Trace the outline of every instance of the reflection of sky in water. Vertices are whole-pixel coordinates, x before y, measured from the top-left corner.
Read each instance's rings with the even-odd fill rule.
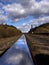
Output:
[[[15,43],[15,47],[20,49],[21,47],[21,50],[27,51],[28,53],[28,48],[26,42],[25,36],[24,35],[20,38],[22,39],[20,39]]]
[[[25,36],[24,35],[22,36],[21,37],[9,50],[0,58],[0,65],[33,65],[33,62],[30,55],[29,50],[27,46],[26,39],[25,41]]]

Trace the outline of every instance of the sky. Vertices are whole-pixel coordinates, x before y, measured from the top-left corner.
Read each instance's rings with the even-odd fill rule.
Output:
[[[49,0],[0,0],[0,24],[5,23],[9,25],[13,25],[18,28],[22,31],[24,32],[28,32],[30,29],[32,24],[34,28],[35,27],[36,27],[44,23],[49,23]]]

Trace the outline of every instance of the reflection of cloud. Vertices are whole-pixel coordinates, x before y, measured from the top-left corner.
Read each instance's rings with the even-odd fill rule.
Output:
[[[13,64],[19,64],[21,61],[23,57],[23,55],[21,54],[16,54],[18,55],[11,56],[5,61],[9,64],[15,65]]]
[[[20,38],[19,42],[23,42],[18,44],[26,44],[26,41],[25,40],[21,40]]]

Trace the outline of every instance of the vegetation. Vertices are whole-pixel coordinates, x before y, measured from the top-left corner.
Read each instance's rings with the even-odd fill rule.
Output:
[[[21,30],[20,32],[17,28],[16,30],[16,27],[5,24],[6,25],[0,24],[0,56],[4,54],[7,49],[11,47],[14,43],[21,35]]]
[[[35,65],[37,64],[38,65],[48,65],[49,59],[49,23],[47,23],[42,25],[41,25],[35,28],[33,28],[29,31],[28,36],[26,33],[26,37],[28,44],[28,46],[30,50],[32,57],[35,63]]]
[[[33,32],[36,33],[49,33],[49,23],[45,23],[47,24],[40,25],[40,26],[30,30],[29,33]]]
[[[7,50],[8,49],[15,43],[13,42],[16,42],[21,35],[17,36],[16,36],[5,38],[1,38],[0,41],[0,56],[2,56]]]
[[[21,32],[20,31],[16,29],[17,28],[11,25],[12,26],[8,25],[4,24],[6,25],[0,24],[0,38],[2,38],[9,37],[21,34]]]

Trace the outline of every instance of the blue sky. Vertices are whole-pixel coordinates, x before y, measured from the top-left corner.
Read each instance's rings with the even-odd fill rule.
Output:
[[[49,0],[0,0],[0,25],[1,23],[5,23],[10,25],[14,25],[15,27],[18,27],[22,29],[25,30],[26,28],[27,27],[27,30],[28,30],[28,28],[30,29],[29,27],[31,26],[31,24],[36,27],[36,26],[39,26],[40,24],[49,22]],[[28,27],[27,26],[28,26]],[[24,29],[23,28],[24,28]]]
[[[12,22],[12,21],[8,19],[5,23],[9,25],[14,25],[12,26],[19,27],[20,26],[21,27],[24,22],[28,24],[30,21],[31,20],[34,18],[31,16],[29,16],[24,19],[22,19],[16,22]]]

